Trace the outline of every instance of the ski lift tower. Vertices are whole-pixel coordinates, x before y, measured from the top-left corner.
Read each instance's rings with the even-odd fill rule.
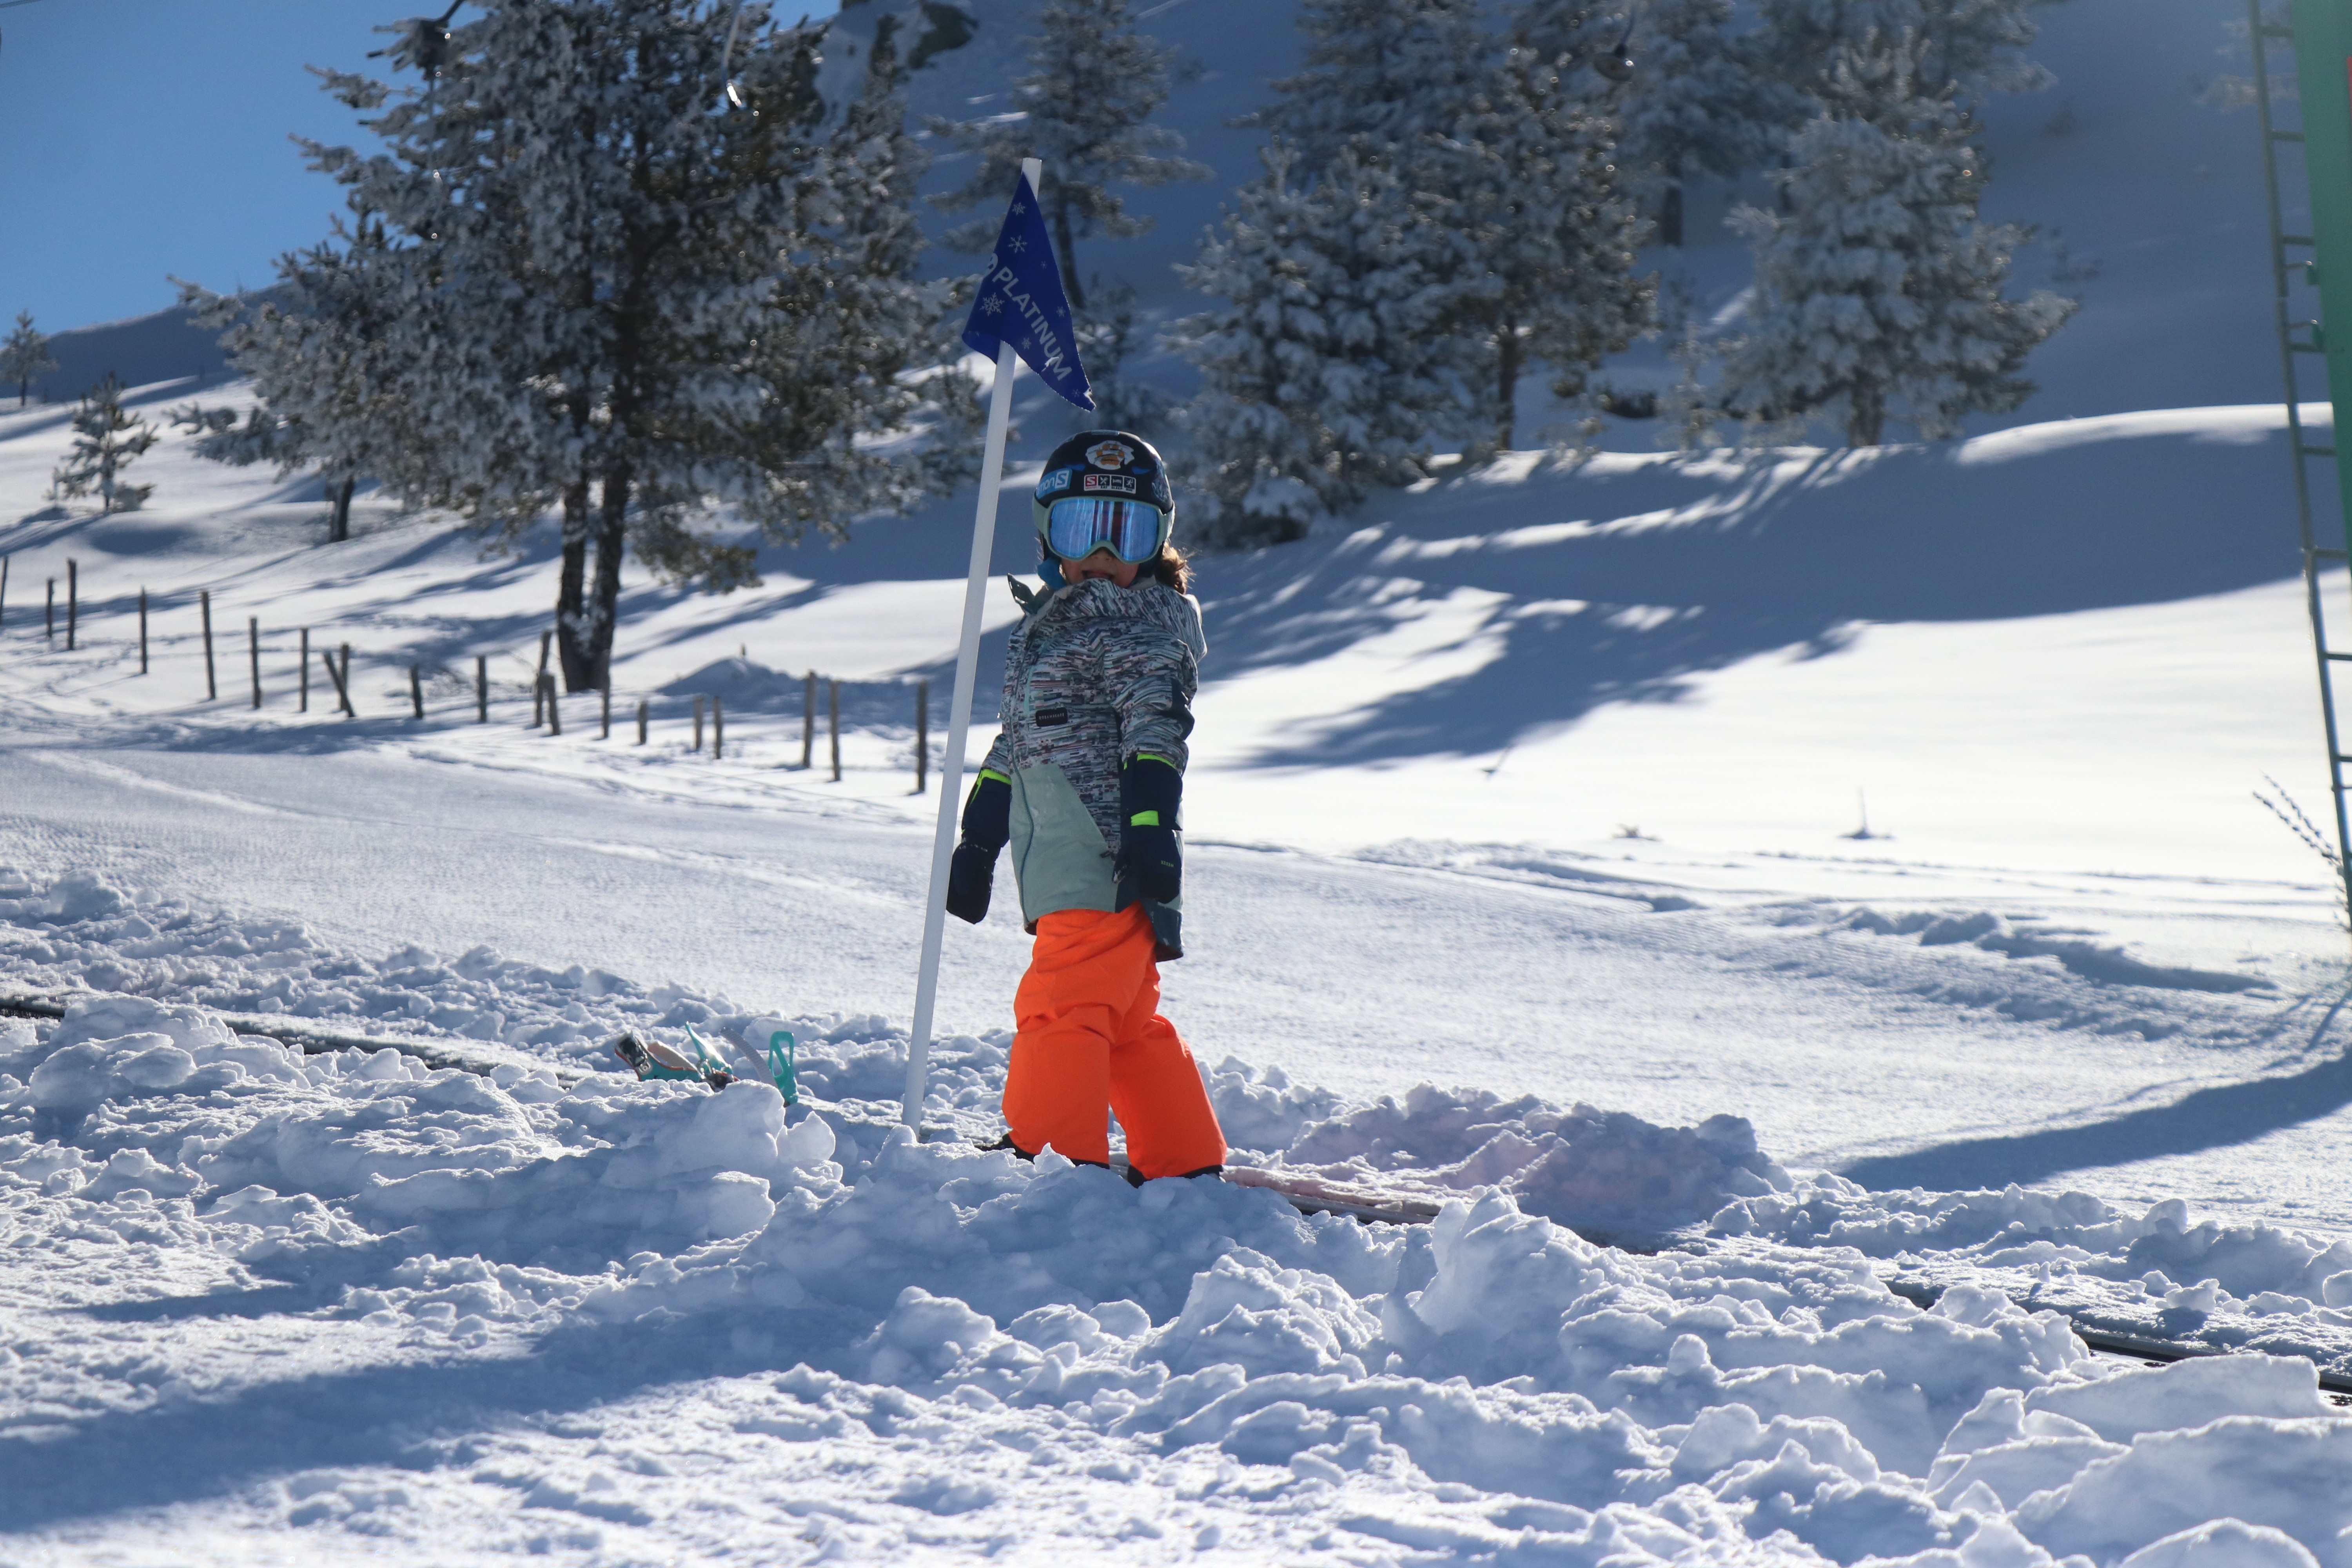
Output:
[[[2305,583],[2320,689],[2344,911],[2352,918],[2352,812],[2347,812],[2347,755],[2335,696],[2337,666],[2352,660],[2352,653],[2332,642],[2319,582],[2323,567],[2352,562],[2352,482],[2336,457],[2339,443],[2352,443],[2352,0],[2288,0],[2288,26],[2265,17],[2263,0],[2248,0],[2250,37],[2265,168],[2275,313],[2303,552]],[[2281,153],[2302,153],[2310,216],[2304,233],[2287,230],[2280,170]],[[2333,409],[2331,434],[2315,443],[2302,420],[2305,367],[2315,358],[2325,377],[2323,395]],[[2274,48],[2290,58],[2293,90],[2278,92],[2270,62]],[[2314,523],[2315,488],[2333,497],[2325,544]],[[2334,483],[2315,486],[2313,464],[2333,465]]]

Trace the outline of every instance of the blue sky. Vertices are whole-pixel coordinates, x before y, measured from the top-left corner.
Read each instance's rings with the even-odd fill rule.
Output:
[[[275,256],[322,237],[340,200],[331,182],[305,169],[289,132],[343,142],[357,135],[351,113],[320,90],[306,64],[362,69],[368,52],[389,41],[372,29],[420,10],[420,0],[38,0],[0,10],[0,323],[28,309],[47,331],[146,313],[173,302],[172,274],[221,288],[268,281]]]

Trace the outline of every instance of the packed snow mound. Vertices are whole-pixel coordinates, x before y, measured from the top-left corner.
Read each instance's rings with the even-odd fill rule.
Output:
[[[1798,1561],[2051,1563],[2062,1550],[2114,1558],[2189,1531],[2225,1542],[2261,1530],[2336,1563],[2352,1504],[2313,1479],[2352,1442],[2302,1362],[2260,1358],[2135,1371],[2092,1360],[2061,1319],[1964,1286],[1925,1310],[1894,1295],[1851,1249],[1638,1256],[1591,1244],[1491,1189],[1449,1201],[1433,1226],[1402,1230],[1296,1213],[1272,1194],[1203,1181],[1127,1182],[1049,1154],[1033,1163],[820,1108],[789,1112],[769,1085],[697,1086],[432,1070],[389,1051],[302,1057],[232,1035],[197,1009],[114,997],[78,1005],[46,1041],[10,1032],[10,1064],[70,1078],[79,1119],[65,1137],[33,1131],[50,1108],[29,1082],[0,1078],[0,1186],[20,1227],[76,1237],[47,1297],[54,1322],[97,1312],[139,1248],[189,1255],[195,1288],[266,1300],[326,1354],[476,1366],[480,1389],[503,1389],[515,1357],[560,1369],[592,1354],[615,1397],[542,1432],[469,1438],[457,1474],[411,1463],[398,1502],[370,1491],[370,1468],[289,1455],[276,1519],[424,1536],[438,1496],[489,1451],[527,1508],[600,1521],[599,1543],[652,1549],[695,1512],[695,1482],[666,1464],[602,1486],[562,1454],[604,1437],[646,1376],[716,1380],[732,1429],[852,1466],[894,1433],[976,1436],[1120,1478],[1160,1539],[1171,1526],[1300,1546],[1277,1521],[1462,1558],[1506,1550],[1527,1561],[1668,1563],[1789,1532]],[[272,1369],[244,1362],[172,1392],[102,1342],[60,1335],[40,1375],[74,1395],[17,1430],[6,1525],[40,1529],[78,1482],[82,1421],[251,1403]],[[860,1518],[978,1541],[1029,1508],[1020,1476],[985,1465],[873,1468]],[[341,1419],[332,1377],[314,1394],[275,1394],[278,1420],[311,1433]],[[1299,1141],[1402,1147],[1374,1115],[1316,1122]],[[2231,1473],[2249,1456],[2301,1479],[2250,1489]],[[1182,1500],[1205,1463],[1223,1497],[1214,1519]],[[1459,1149],[1483,1125],[1417,1099]],[[157,1482],[138,1473],[107,1486],[134,1502]]]
[[[16,985],[135,984],[72,999],[61,1020],[0,1022],[0,1292],[23,1329],[0,1363],[0,1441],[11,1444],[0,1524],[37,1553],[162,1509],[178,1530],[319,1528],[445,1558],[456,1520],[565,1562],[751,1552],[765,1560],[975,1551],[1048,1529],[1111,1561],[1223,1550],[1257,1560],[1685,1563],[1716,1558],[1953,1565],[2306,1561],[2351,1567],[2352,1507],[2332,1485],[2352,1436],[2304,1360],[2252,1353],[2150,1370],[2093,1358],[2053,1305],[2139,1312],[2147,1331],[2338,1359],[2352,1344],[2352,1246],[2282,1229],[2200,1224],[2178,1203],[2133,1215],[2076,1192],[1886,1193],[1776,1162],[1736,1115],[1665,1128],[1618,1111],[1429,1087],[1365,1104],[1231,1058],[1202,1074],[1237,1147],[1267,1169],[1423,1197],[1436,1219],[1411,1228],[1299,1214],[1273,1192],[1209,1180],[1128,1184],[1111,1172],[983,1150],[1008,1058],[1003,1033],[939,1042],[921,1142],[894,1117],[908,1039],[885,1017],[745,1014],[725,998],[410,946],[376,960],[291,926],[202,911],[79,871],[0,879],[0,938]],[[719,1091],[593,1070],[602,1032],[692,1026],[746,1066],[777,1029],[797,1037],[800,1104],[754,1076]],[[303,1054],[236,1026],[264,998],[337,1026],[479,1039],[505,1058],[486,1075],[434,1068],[392,1048]],[[724,1540],[709,1536],[712,1463],[771,1478],[823,1520],[729,1489]],[[1648,1255],[1601,1244],[1613,1235],[1668,1245]]]
[[[1493,1189],[1510,1193],[1519,1206],[1588,1234],[1645,1236],[1705,1219],[1738,1196],[1793,1190],[1790,1175],[1758,1149],[1753,1128],[1742,1118],[1719,1114],[1693,1128],[1661,1128],[1633,1116],[1580,1104],[1562,1111],[1530,1095],[1507,1100],[1488,1092],[1449,1092],[1423,1083],[1399,1101],[1387,1096],[1370,1106],[1295,1124],[1293,1137],[1265,1159],[1267,1165],[1336,1183],[1370,1184],[1397,1194],[1438,1197]],[[1285,1093],[1288,1083],[1251,1085],[1241,1064],[1230,1060],[1208,1078],[1222,1119],[1231,1105],[1238,1113],[1227,1124],[1256,1130],[1282,1125],[1264,1110],[1268,1089]]]

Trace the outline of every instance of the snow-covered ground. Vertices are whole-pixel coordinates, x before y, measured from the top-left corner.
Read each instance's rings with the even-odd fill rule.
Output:
[[[565,698],[560,738],[527,722],[554,568],[542,539],[511,558],[362,498],[355,541],[322,548],[317,487],[193,463],[176,434],[141,463],[152,507],[100,521],[41,501],[66,438],[59,407],[0,412],[0,993],[81,993],[62,1019],[0,1020],[0,1563],[1067,1562],[1917,1564],[1921,1568],[2352,1568],[2352,1423],[2314,1379],[2352,1377],[2352,965],[2326,869],[2252,795],[2268,778],[2323,818],[2326,798],[2269,333],[2254,129],[2199,103],[2236,5],[2076,0],[2039,12],[2056,92],[1989,106],[1995,216],[2063,226],[2084,310],[2032,365],[2044,390],[2006,426],[1960,445],[1667,460],[1634,424],[1575,468],[1525,452],[1389,497],[1298,545],[1201,563],[1211,640],[1187,797],[1191,955],[1165,976],[1241,1160],[1439,1206],[1423,1227],[1301,1217],[1272,1193],[985,1155],[1024,942],[1009,912],[950,932],[925,1141],[895,1129],[934,795],[913,795],[915,680],[929,679],[937,752],[971,497],[761,560],[762,587],[699,599],[629,574],[610,738],[590,698]],[[1086,259],[1137,279],[1155,318],[1188,307],[1168,280],[1250,155],[1226,121],[1294,57],[1287,8],[1167,0],[1153,25],[1208,66],[1169,106],[1220,179],[1154,193],[1157,233]],[[634,1083],[603,1050],[619,1029],[746,1046],[793,1031],[804,1097]],[[984,110],[1026,5],[986,0],[979,40],[916,79],[919,110]],[[466,1050],[487,1076],[354,1049],[304,1057],[225,1021],[268,1014]],[[1690,247],[1657,258],[1713,312],[1745,281],[1715,193],[1695,192]],[[2067,1322],[2236,1353],[2157,1369],[2088,1351]],[[184,348],[130,322],[77,343],[84,361],[178,369]],[[358,718],[336,718],[318,665],[298,708],[302,633],[352,651]],[[803,677],[843,680],[840,780],[819,709],[804,772]],[[690,749],[695,697],[724,700],[726,756]],[[1031,459],[1067,427],[1037,395],[1019,410]],[[985,715],[1012,605],[995,593],[982,659]],[[997,540],[1000,572],[1031,564],[1017,495]],[[206,699],[197,594],[210,592],[217,698]],[[1610,369],[1627,386],[1662,372],[1654,344]],[[66,563],[79,564],[78,647],[64,648]],[[492,680],[491,722],[473,721],[475,658]]]
[[[2298,1355],[2352,1374],[2342,947],[2322,868],[2250,795],[2267,773],[2318,807],[2306,636],[2284,539],[2250,539],[2242,498],[2278,490],[2277,412],[2219,407],[2030,426],[1946,450],[1684,464],[1620,455],[1570,472],[1524,456],[1380,503],[1328,537],[1203,566],[1212,637],[1189,805],[1194,948],[1167,989],[1250,1163],[1402,1189],[1451,1207],[1409,1231],[1300,1217],[1270,1193],[1015,1164],[945,1134],[989,1134],[1024,939],[1007,916],[951,932],[928,1142],[892,1131],[933,796],[911,795],[913,677],[944,706],[958,506],[764,559],[765,586],[710,601],[632,579],[612,739],[574,697],[560,738],[529,728],[525,688],[553,567],[363,507],[359,540],[318,547],[315,499],[158,449],[153,510],[99,522],[37,511],[12,530],[0,628],[0,973],[13,990],[110,993],[0,1042],[5,1561],[747,1561],[1812,1562],[2349,1563],[2340,1475],[2352,1433]],[[599,1053],[624,1026],[746,1041],[796,1031],[808,1100],[634,1084]],[[380,1052],[300,1057],[222,1024],[223,1011],[460,1043],[506,1065],[487,1079]],[[2157,1372],[2088,1352],[2042,1302],[2115,1330],[2241,1351]],[[844,779],[801,769],[803,673],[845,677]],[[359,719],[296,707],[295,639],[352,647]],[[54,411],[0,416],[0,488],[31,498],[64,439]],[[84,596],[74,651],[41,632],[39,591],[73,557]],[[728,755],[688,751],[694,693],[725,699]],[[205,701],[195,590],[212,592],[218,700]],[[2023,494],[2101,495],[2060,531]],[[492,658],[493,722],[473,722],[474,656]],[[251,708],[247,619],[261,620],[264,707]],[[136,591],[150,590],[151,673],[137,674]],[[410,716],[408,665],[427,672],[428,719]]]

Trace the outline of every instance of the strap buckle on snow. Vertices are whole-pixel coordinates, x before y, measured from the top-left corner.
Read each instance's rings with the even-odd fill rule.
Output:
[[[796,1043],[791,1031],[776,1030],[771,1034],[767,1046],[767,1062],[768,1069],[786,1105],[797,1104],[796,1061]]]

